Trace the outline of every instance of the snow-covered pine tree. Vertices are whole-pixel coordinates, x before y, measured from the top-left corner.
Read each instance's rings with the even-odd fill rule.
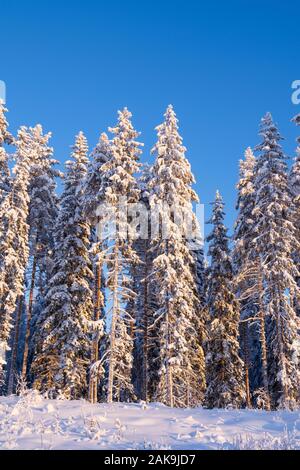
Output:
[[[7,110],[4,106],[3,102],[0,99],[0,212],[2,203],[10,189],[10,173],[8,163],[8,155],[3,145],[9,145],[13,143],[13,139],[12,135],[8,132],[8,123],[5,114]],[[1,218],[1,211],[0,216]],[[1,224],[0,229],[1,231]]]
[[[92,242],[91,255],[93,258],[94,284],[94,321],[97,322],[101,319],[104,319],[105,295],[105,282],[103,270],[104,258],[105,242],[98,237],[97,225],[100,221],[98,213],[98,208],[105,203],[105,191],[109,181],[105,181],[105,174],[102,170],[102,166],[110,160],[111,156],[111,144],[106,133],[102,133],[98,143],[91,155],[92,159],[88,169],[88,174],[84,186],[84,210],[87,218],[92,226],[91,237]],[[98,400],[99,372],[97,368],[93,368],[93,364],[97,364],[99,360],[99,349],[100,333],[97,329],[93,335],[93,339],[91,359],[91,371],[89,381],[89,400],[95,404]],[[106,335],[102,342],[104,348],[107,341]]]
[[[30,242],[30,255],[28,271],[29,283],[29,296],[26,320],[26,331],[24,341],[24,348],[22,368],[22,375],[25,380],[28,366],[28,356],[31,331],[31,323],[34,301],[34,295],[36,288],[37,273],[39,272],[39,280],[44,279],[45,285],[49,279],[52,266],[51,254],[54,247],[53,233],[57,214],[57,197],[55,193],[56,186],[54,178],[60,176],[60,172],[54,169],[54,165],[59,163],[52,158],[53,150],[48,144],[51,137],[51,133],[43,134],[42,125],[37,125],[32,130],[32,141],[29,194],[30,200],[29,210]]]
[[[234,240],[235,244],[233,254],[233,263],[235,275],[236,292],[240,305],[240,340],[242,356],[245,370],[246,402],[248,409],[252,405],[251,400],[250,381],[252,356],[253,352],[252,347],[252,332],[258,328],[252,320],[257,312],[257,291],[254,287],[255,283],[251,274],[253,271],[253,263],[249,256],[249,247],[254,236],[253,225],[254,225],[253,212],[255,200],[254,185],[254,172],[256,160],[251,148],[250,147],[245,150],[245,159],[240,161],[240,178],[237,185],[238,195],[237,207],[238,215],[235,227]],[[254,369],[258,368],[257,362]]]
[[[292,197],[288,184],[286,157],[280,144],[281,137],[270,113],[267,113],[262,120],[260,132],[262,143],[255,148],[260,153],[257,162],[255,184],[255,190],[256,198],[254,211],[257,236],[254,241],[254,248],[260,259],[260,273],[266,311],[268,316],[267,335],[269,379],[269,384],[273,407],[294,408],[299,398],[299,367],[297,363],[297,346],[299,339],[297,332],[297,318],[290,297],[299,292],[295,279],[299,275],[291,254],[300,249],[295,236],[295,228],[292,222]]]
[[[187,238],[189,225],[196,225],[195,217],[193,213],[192,202],[199,200],[192,188],[194,181],[190,165],[185,156],[186,151],[178,131],[178,122],[173,107],[169,106],[166,111],[164,123],[157,128],[158,134],[158,141],[152,151],[156,156],[151,179],[149,186],[150,192],[150,205],[152,214],[159,214],[158,224],[159,230],[152,232],[152,240],[155,253],[151,275],[151,287],[156,296],[156,300],[160,307],[155,313],[151,324],[159,326],[159,360],[160,364],[159,381],[156,393],[156,399],[169,406],[182,407],[201,403],[201,397],[205,388],[205,379],[202,373],[205,367],[204,358],[201,364],[195,362],[194,353],[197,334],[195,327],[199,313],[196,282],[193,269],[194,260],[188,244]],[[197,342],[197,348],[201,351],[202,345]]]
[[[194,241],[195,245],[195,249],[193,251],[193,256],[195,261],[193,264],[194,275],[196,280],[197,294],[200,300],[200,304],[205,310],[206,306],[206,269],[207,269],[205,256],[204,251],[204,245],[203,241],[202,236],[198,236],[200,237]]]
[[[88,148],[85,136],[80,132],[76,139],[72,154],[72,160],[66,163],[67,168],[56,229],[54,267],[45,298],[45,306],[42,315],[44,321],[41,327],[41,333],[42,347],[40,352],[34,359],[32,366],[34,374],[34,387],[43,391],[53,391],[56,395],[58,392],[70,399],[76,399],[86,396],[87,390],[87,371],[90,358],[90,343],[88,335],[88,326],[93,312],[92,293],[90,286],[90,281],[93,275],[89,256],[90,228],[83,214],[82,187],[82,181],[86,177],[88,160],[87,156]]]
[[[138,258],[132,247],[133,235],[130,228],[130,221],[127,215],[127,204],[137,203],[139,199],[139,189],[134,175],[139,169],[140,144],[136,140],[139,134],[133,127],[131,121],[131,113],[126,108],[119,113],[118,125],[114,128],[110,128],[110,132],[114,135],[111,145],[110,156],[109,160],[101,166],[100,170],[103,180],[107,183],[98,213],[100,226],[98,230],[101,241],[104,237],[101,227],[105,228],[112,222],[116,228],[108,231],[105,242],[107,246],[104,260],[106,265],[107,279],[106,286],[108,290],[108,303],[110,307],[106,314],[106,319],[108,339],[107,348],[102,350],[100,361],[94,365],[93,369],[106,375],[105,376],[107,399],[109,403],[115,401],[126,401],[135,394],[132,383],[133,341],[131,330],[133,319],[125,307],[134,294],[130,288],[129,267],[132,263],[138,262]]]
[[[5,220],[2,216],[3,211],[7,210],[7,205],[5,208],[4,202],[10,190],[11,180],[10,176],[10,172],[8,164],[8,154],[4,146],[4,145],[8,145],[13,143],[13,139],[11,135],[8,130],[8,123],[5,114],[7,110],[4,106],[3,100],[0,100],[0,245],[2,238],[6,236],[5,229]],[[2,361],[4,364],[7,349],[8,345],[2,338],[0,345],[0,368],[2,368]],[[1,318],[4,313],[1,308],[0,315],[0,324],[1,322]],[[1,333],[0,336],[1,339]]]
[[[266,331],[266,312],[263,288],[263,282],[260,265],[262,261],[260,256],[257,252],[255,242],[257,235],[255,203],[256,197],[255,192],[256,160],[251,149],[246,149],[245,160],[240,162],[240,179],[237,186],[238,192],[238,201],[237,208],[239,212],[235,227],[234,239],[235,243],[233,255],[234,263],[236,292],[240,303],[240,331],[241,335],[240,340],[242,354],[245,366],[245,378],[247,407],[251,406],[251,393],[256,402],[260,401],[260,407],[270,411],[270,399],[269,388]]]
[[[84,185],[85,211],[93,224],[96,225],[100,217],[97,215],[99,206],[103,204],[105,192],[108,183],[105,179],[102,168],[110,159],[112,154],[111,142],[105,132],[100,135],[99,141],[91,155],[92,158],[88,168],[88,174]]]
[[[296,229],[296,238],[300,243],[300,136],[297,140],[299,146],[297,147],[295,160],[290,173],[289,178],[289,182],[293,200],[293,219],[294,225]],[[298,270],[300,273],[300,255],[298,249],[293,255]],[[295,294],[294,299],[295,307],[298,317],[300,317],[300,300]],[[300,126],[300,114],[298,114],[293,120],[297,126]],[[297,276],[296,280],[299,288],[300,288],[300,276]]]
[[[194,390],[193,402],[191,404],[198,406],[204,402],[204,393],[206,389],[206,376],[205,353],[205,346],[207,339],[207,329],[206,329],[208,313],[206,298],[206,291],[207,287],[206,278],[206,261],[204,253],[204,241],[199,228],[198,230],[199,234],[193,241],[191,247],[191,253],[193,257],[192,271],[195,282],[195,309],[197,313],[194,317],[193,325],[196,335],[191,337],[191,342],[190,346],[191,354],[191,360],[195,373],[194,377],[196,380]],[[199,382],[200,378],[201,387],[198,386]]]
[[[239,356],[239,306],[233,290],[233,271],[227,230],[224,224],[224,204],[221,196],[218,191],[213,206],[213,214],[209,223],[213,225],[213,229],[207,240],[210,244],[208,254],[212,260],[208,269],[208,285],[207,300],[209,312],[207,355],[206,359],[208,388],[206,394],[206,405],[210,408],[225,408],[230,407],[239,408],[245,403],[245,386],[243,374],[243,362]]]
[[[10,334],[12,328],[13,316],[16,310],[18,299],[20,305],[24,292],[24,276],[29,254],[29,227],[27,222],[29,210],[29,197],[28,193],[30,181],[30,160],[32,140],[31,129],[23,127],[18,131],[18,136],[15,142],[16,150],[15,156],[16,162],[14,169],[14,177],[11,185],[11,189],[2,202],[0,241],[0,347],[1,351],[0,364],[0,374],[4,380],[3,369],[6,363],[5,354],[8,349],[8,345]],[[15,355],[11,355],[11,378],[9,390],[13,390],[14,368],[17,350],[15,347]]]
[[[159,359],[158,332],[156,327],[151,328],[151,321],[154,313],[158,308],[153,290],[149,278],[152,268],[154,256],[154,251],[151,247],[151,225],[149,195],[149,185],[152,175],[152,168],[148,164],[144,164],[142,170],[141,175],[138,181],[140,192],[140,202],[141,207],[140,214],[141,219],[136,239],[133,243],[133,248],[139,257],[139,262],[130,266],[131,288],[135,292],[135,296],[131,299],[127,306],[129,312],[135,320],[134,337],[133,383],[135,388],[135,392],[137,397],[147,402],[153,400],[158,382]]]

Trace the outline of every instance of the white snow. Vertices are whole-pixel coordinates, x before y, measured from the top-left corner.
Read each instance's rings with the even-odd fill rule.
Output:
[[[85,401],[47,400],[35,392],[31,391],[20,397],[0,397],[0,449],[85,450],[144,450],[182,450],[255,449],[300,449],[300,411],[291,412],[287,411],[268,412],[255,410],[237,410],[172,409],[160,404],[91,404]]]

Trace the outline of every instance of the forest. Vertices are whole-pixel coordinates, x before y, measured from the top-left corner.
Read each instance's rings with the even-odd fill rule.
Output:
[[[261,120],[257,145],[253,150],[245,144],[245,154],[239,165],[239,180],[236,187],[236,222],[231,235],[225,224],[225,204],[219,190],[212,204],[211,231],[204,241],[195,212],[199,199],[193,188],[195,181],[173,107],[168,106],[161,125],[156,128],[157,140],[149,157],[149,164],[141,164],[142,144],[127,107],[119,112],[116,125],[101,135],[92,152],[82,131],[77,135],[63,173],[59,171],[51,141],[51,133],[44,133],[41,125],[20,128],[15,136],[10,133],[5,104],[0,102],[0,377],[1,395],[18,394],[24,386],[46,394],[50,398],[85,399],[91,402],[158,402],[167,406],[181,408],[197,407],[233,409],[256,408],[266,410],[299,409],[300,401],[300,139],[291,163],[281,146],[282,137],[269,112]],[[293,118],[295,125],[300,125],[300,114]],[[62,192],[57,189],[59,179],[62,183]]]

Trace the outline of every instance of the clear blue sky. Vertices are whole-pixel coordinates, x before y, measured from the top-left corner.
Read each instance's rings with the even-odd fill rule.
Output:
[[[266,111],[271,111],[282,133],[287,139],[284,145],[288,154],[293,155],[297,130],[289,121],[300,109],[291,103],[291,83],[300,77],[300,38],[299,29],[300,1],[258,0],[245,1],[155,0],[111,0],[33,1],[0,0],[0,41],[1,45],[0,78],[7,83],[7,105],[10,110],[9,119],[13,132],[20,124],[33,125],[40,122],[46,131],[52,130],[56,158],[63,162],[68,158],[69,148],[79,130],[86,132],[91,148],[97,143],[99,133],[115,123],[117,110],[126,106],[132,111],[135,127],[142,132],[141,140],[145,142],[144,161],[156,139],[154,127],[161,122],[166,106],[172,103],[178,116],[183,137],[197,182],[196,188],[203,203],[207,204],[213,199],[217,187],[223,195],[227,206],[229,226],[233,224],[238,162],[246,147],[258,143],[257,131],[260,119]]]

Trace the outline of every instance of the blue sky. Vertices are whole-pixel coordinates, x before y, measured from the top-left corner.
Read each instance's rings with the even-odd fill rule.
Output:
[[[223,194],[228,211],[227,221],[231,229],[234,220],[235,186],[238,176],[238,161],[247,146],[258,143],[257,131],[260,119],[266,111],[271,111],[285,139],[284,148],[290,156],[294,153],[297,130],[290,120],[300,109],[291,102],[291,83],[300,77],[300,41],[299,28],[300,4],[296,1],[259,0],[244,1],[142,0],[86,1],[30,0],[25,1],[1,0],[0,11],[1,24],[0,31],[1,52],[0,79],[6,82],[10,125],[14,132],[20,124],[33,125],[40,122],[46,131],[52,130],[56,158],[63,162],[68,158],[70,146],[79,130],[86,132],[91,148],[96,144],[100,132],[115,124],[117,110],[126,106],[132,111],[135,127],[142,132],[141,140],[145,143],[144,161],[148,159],[149,151],[156,139],[155,126],[161,122],[166,106],[172,103],[180,121],[180,127],[197,182],[196,189],[205,206],[212,200],[217,188]]]

